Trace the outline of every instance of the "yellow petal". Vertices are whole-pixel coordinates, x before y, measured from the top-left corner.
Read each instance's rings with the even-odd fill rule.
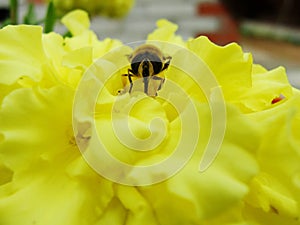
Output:
[[[252,74],[254,75],[257,74],[261,74],[267,72],[268,70],[261,65],[257,64],[253,64],[252,70]]]
[[[147,152],[133,151],[121,142],[118,135],[122,135],[122,140],[127,142],[128,145],[143,148],[151,148],[150,140],[143,144],[147,146],[139,146],[139,139],[145,140],[152,135],[152,137],[156,136],[160,137],[165,131],[158,128],[155,124],[151,124],[154,118],[159,118],[161,123],[166,122],[166,115],[160,103],[149,97],[145,98],[137,102],[130,110],[131,104],[136,100],[128,98],[123,98],[122,102],[118,102],[118,106],[113,106],[113,102],[98,105],[96,113],[96,125],[99,137],[102,141],[103,145],[107,147],[112,155],[124,162],[131,164],[143,159],[150,158],[158,153],[163,154],[169,154],[172,149],[170,146],[164,146],[164,144],[157,149]],[[115,110],[117,112],[113,117],[113,122],[112,124],[111,110]],[[128,133],[122,129],[129,122]],[[154,144],[158,140],[154,138],[152,140]],[[166,127],[167,130],[171,132],[171,128]],[[135,138],[134,139],[130,139],[131,135]],[[117,99],[113,98],[110,100],[114,101]],[[116,134],[117,130],[121,133]],[[173,138],[178,137],[175,134]],[[127,134],[128,138],[126,138]],[[130,142],[130,140],[134,141]]]
[[[95,59],[96,59],[104,55],[113,49],[120,47],[124,47],[124,46],[121,41],[115,39],[105,38],[104,40],[96,42],[93,46],[94,53],[93,55]]]
[[[185,44],[181,37],[177,35],[175,35],[175,33],[178,28],[178,27],[176,24],[172,23],[165,19],[161,19],[157,21],[157,29],[155,29],[152,33],[148,34],[147,40],[149,41],[153,40],[166,41],[170,42],[174,44],[185,45]]]
[[[298,131],[300,126],[300,95],[298,90],[293,90],[293,96],[285,100],[281,103],[277,103],[271,108],[256,113],[248,114],[251,118],[259,123],[262,129],[262,142],[257,155],[261,168],[262,174],[256,178],[252,182],[250,194],[246,201],[250,206],[247,208],[245,213],[254,220],[258,221],[262,224],[295,224],[299,223],[299,217],[300,211],[299,207],[300,197],[298,175],[300,170],[299,163],[299,156],[300,136]]]
[[[287,216],[295,219],[298,215],[299,209],[296,201],[285,187],[273,177],[270,175],[262,173],[253,180],[251,184],[251,190],[249,194],[246,199],[247,203],[256,208],[261,208],[265,212],[277,214],[284,216]]]
[[[136,191],[128,189],[125,196],[119,196],[120,200],[129,210],[133,217],[148,218],[151,222],[153,217],[149,213],[143,199],[146,198],[155,212],[159,224],[183,224],[188,221],[195,224],[210,220],[217,217],[225,211],[238,206],[248,191],[247,183],[257,172],[258,168],[253,155],[259,144],[259,137],[256,126],[244,116],[239,113],[234,107],[228,107],[228,128],[225,139],[221,148],[218,157],[208,170],[203,173],[199,173],[199,162],[206,142],[209,138],[210,122],[210,111],[207,104],[200,104],[198,109],[200,114],[201,127],[202,135],[199,141],[199,145],[195,154],[189,163],[176,175],[162,183],[146,187],[139,188],[138,196],[128,194]],[[97,119],[99,136],[103,136],[102,140],[107,143],[106,145],[111,153],[119,159],[133,165],[136,161],[135,157],[131,151],[116,140],[111,140],[114,135],[113,130],[109,127],[110,117],[99,116]],[[169,154],[164,154],[168,148],[173,149],[177,142],[180,131],[178,120],[174,120],[169,124],[170,130],[165,143],[162,148],[151,154],[141,152],[139,155],[141,165],[148,163],[152,164],[153,160],[146,159],[151,157],[156,160],[162,160]],[[150,118],[158,113],[153,110],[153,115],[149,114],[151,107],[160,107],[154,100],[147,100],[145,106],[142,101],[135,107],[141,111],[136,111],[130,115],[139,118]],[[140,205],[140,211],[135,212],[135,208]],[[112,151],[116,149],[121,150],[116,154]],[[230,220],[237,219],[233,215]],[[178,163],[177,159],[174,159],[174,163]],[[139,127],[138,130],[143,131]]]
[[[0,171],[1,176],[0,195],[0,224],[30,224],[34,223],[47,224],[91,224],[102,214],[111,200],[113,194],[110,182],[101,179],[86,163],[80,156],[75,144],[71,124],[72,90],[64,86],[59,86],[49,89],[17,89],[4,98],[0,112],[0,128],[1,132],[0,153],[0,160],[7,165],[1,164]]]
[[[158,224],[158,222],[155,214],[152,209],[151,205],[147,200],[136,188],[132,187],[130,187],[118,186],[117,191],[117,195],[119,199],[127,210],[129,211],[128,216],[126,220],[126,224],[141,224],[145,223],[146,220],[148,224]]]
[[[37,224],[41,224],[48,225],[52,224],[63,225],[70,225],[93,224],[95,220],[99,218],[113,197],[112,184],[96,175],[88,177],[88,179],[83,179],[71,177],[64,173],[63,164],[58,165],[54,162],[50,163],[43,160],[39,161],[31,161],[30,166],[27,170],[15,173],[13,181],[4,186],[0,186],[0,224],[12,225]]]
[[[87,69],[91,64],[93,62],[92,57],[92,48],[88,47],[83,48],[79,49],[78,49],[71,52],[65,55],[64,56],[62,60],[62,65],[71,68],[79,68],[83,70]]]
[[[122,204],[118,198],[113,198],[112,200],[107,207],[104,212],[95,224],[98,225],[105,225],[109,224],[120,225],[124,225],[125,222],[128,214],[128,209],[125,208]]]
[[[5,184],[11,182],[13,177],[13,171],[6,166],[5,167],[4,163],[0,163],[0,186]],[[1,139],[0,142],[2,141]]]
[[[87,12],[86,12],[82,10],[74,10],[63,17],[61,21],[70,31],[72,34],[76,36],[81,34],[89,29],[90,23],[89,18]]]
[[[199,56],[208,66],[210,68],[219,84],[222,88],[224,96],[226,100],[234,100],[238,95],[246,90],[251,87],[252,82],[251,78],[252,64],[252,59],[251,55],[243,53],[241,47],[234,43],[224,46],[225,47],[218,46],[209,41],[207,37],[202,36],[187,42],[188,48],[190,50]]]
[[[42,76],[41,69],[42,66],[45,61],[45,57],[42,44],[42,27],[38,26],[18,25],[20,26],[8,26],[0,30],[0,41],[1,45],[0,52],[0,75],[1,73],[0,82],[2,84],[9,85],[15,83],[21,76],[27,76],[31,78],[36,81],[40,80]]]
[[[0,144],[0,149],[1,157],[11,169],[23,168],[28,166],[28,162],[38,158],[49,158],[53,157],[60,151],[62,147],[66,149],[72,147],[73,134],[68,132],[71,130],[72,91],[68,88],[59,86],[49,90],[33,89],[19,89],[10,93],[3,101],[0,112],[0,130],[5,139]],[[75,150],[74,154],[77,154]]]
[[[248,92],[241,93],[239,97],[242,104],[251,111],[258,111],[265,110],[266,108],[274,106],[272,101],[277,97],[283,96],[283,101],[291,97],[293,93],[292,92],[292,88],[288,81],[285,71],[283,67],[276,68],[276,69],[262,73],[257,74],[253,75],[253,84],[252,88],[247,91]]]
[[[53,62],[56,68],[60,66],[62,58],[63,55],[67,53],[66,52],[64,48],[64,41],[62,36],[56,33],[52,32],[51,33],[45,34],[42,37],[42,42],[45,52],[45,53],[50,60],[53,61]]]
[[[3,98],[7,95],[12,91],[16,89],[22,87],[17,83],[15,83],[11,85],[6,85],[0,84],[0,106],[2,103]]]

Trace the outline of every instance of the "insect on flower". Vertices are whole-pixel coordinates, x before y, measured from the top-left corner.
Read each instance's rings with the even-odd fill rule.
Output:
[[[128,73],[122,76],[127,76],[130,84],[129,93],[132,91],[133,83],[132,77],[141,78],[143,79],[144,87],[144,93],[149,94],[149,82],[151,79],[160,81],[157,91],[161,89],[162,85],[164,82],[164,78],[158,76],[160,73],[168,68],[172,57],[170,56],[164,56],[160,49],[153,45],[147,44],[143,44],[134,50],[133,54],[128,55],[128,59],[130,63],[131,68],[128,69]]]

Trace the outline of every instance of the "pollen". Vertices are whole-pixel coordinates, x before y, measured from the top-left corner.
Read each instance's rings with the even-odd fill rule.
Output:
[[[286,99],[284,98],[286,97],[281,94],[280,96],[273,99],[271,103],[271,104],[275,104],[279,102],[284,99]]]

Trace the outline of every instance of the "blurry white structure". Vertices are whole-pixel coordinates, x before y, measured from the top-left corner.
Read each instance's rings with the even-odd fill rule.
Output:
[[[95,31],[100,39],[103,39],[107,37],[119,39],[124,42],[130,42],[144,40],[147,38],[147,34],[155,29],[157,20],[163,18],[167,19],[174,23],[178,24],[179,28],[177,33],[185,39],[196,36],[200,32],[204,32],[204,33],[217,31],[219,27],[219,22],[217,18],[210,16],[200,16],[196,10],[200,2],[219,2],[216,0],[140,0],[135,0],[135,5],[126,17],[120,19],[116,19],[101,17],[96,17],[92,18],[91,28]],[[20,0],[19,18],[21,21],[26,12],[27,8],[26,0]],[[36,9],[37,17],[42,19],[45,14],[46,6],[37,4]],[[56,31],[63,34],[66,30],[61,24],[57,24]],[[0,0],[2,2],[8,3],[8,0]]]
[[[92,23],[92,29],[98,34],[99,38],[111,37],[119,39],[125,42],[129,42],[147,39],[147,34],[156,28],[156,21],[161,18],[167,19],[174,23],[178,24],[179,28],[177,33],[185,39],[193,37],[198,33],[203,31],[208,32],[214,31],[218,29],[219,24],[217,18],[197,15],[197,5],[204,0],[166,0],[162,1],[160,0],[136,0],[135,5],[127,17],[117,20],[100,17],[93,18]],[[215,0],[211,0],[211,2],[215,2]]]

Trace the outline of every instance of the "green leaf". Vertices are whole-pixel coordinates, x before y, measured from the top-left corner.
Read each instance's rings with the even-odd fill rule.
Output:
[[[56,14],[54,5],[53,1],[50,1],[48,5],[47,12],[45,20],[45,25],[44,32],[47,33],[52,32],[54,28],[56,21]]]
[[[0,27],[1,28],[2,28],[10,24],[11,24],[11,19],[9,18],[5,20],[4,20]]]
[[[32,4],[31,2],[28,6],[27,12],[24,18],[24,24],[37,24],[35,9],[33,2]]]
[[[69,31],[68,31],[64,33],[63,36],[64,38],[68,37],[72,37],[72,33]]]

